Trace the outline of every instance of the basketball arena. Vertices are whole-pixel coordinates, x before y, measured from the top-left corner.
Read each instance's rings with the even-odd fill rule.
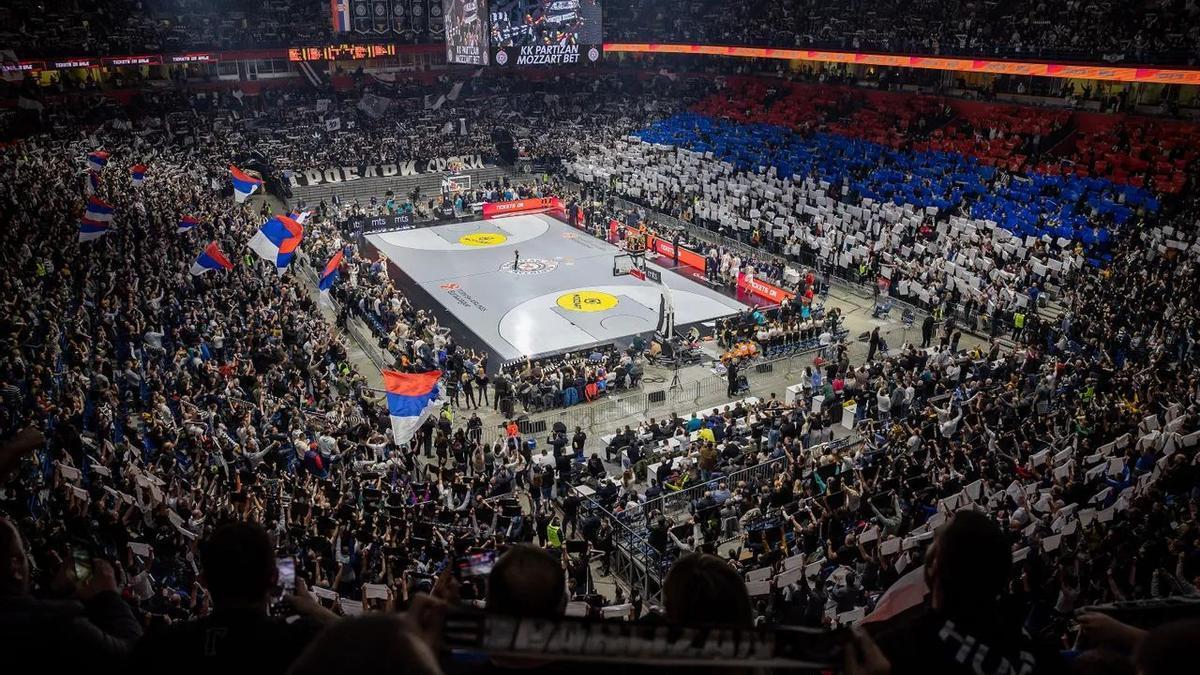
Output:
[[[594,344],[604,344],[656,330],[662,286],[650,280],[626,275],[614,276],[614,258],[624,251],[572,227],[548,214],[534,214],[456,223],[427,228],[368,235],[365,239],[401,271],[399,283],[420,287],[502,360],[542,356]],[[746,306],[704,285],[649,262],[648,268],[659,271],[673,296],[676,326],[709,321],[738,313]]]

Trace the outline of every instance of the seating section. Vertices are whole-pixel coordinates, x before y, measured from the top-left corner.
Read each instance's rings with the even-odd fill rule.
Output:
[[[694,113],[685,113],[657,123],[637,134],[643,141],[682,147],[731,164],[736,170],[756,172],[769,166],[780,177],[813,175],[845,191],[846,196],[950,212],[961,207],[976,219],[990,220],[1021,236],[1049,236],[1081,241],[1088,245],[1102,245],[1107,241],[1106,228],[1125,224],[1137,209],[1158,210],[1158,201],[1149,191],[1130,185],[1120,185],[1104,179],[1032,174],[1011,179],[986,161],[956,152],[899,150],[875,142],[822,132],[805,137],[778,126],[757,123],[739,124]]]
[[[1077,134],[1067,143],[1068,151],[1059,162],[1037,167],[1040,172],[1100,176],[1121,184],[1148,188],[1156,192],[1178,194],[1183,190],[1187,179],[1187,170],[1200,155],[1200,129],[1196,125],[1161,121],[1144,120],[1137,122],[1119,122],[1107,128]]]
[[[1015,173],[1027,169],[1030,156],[1047,150],[1052,140],[1063,131],[1070,119],[1070,112],[1063,110],[1046,110],[1010,105],[960,107],[953,122],[933,132],[927,142],[917,144],[916,149],[958,153],[978,158],[981,164],[999,167]]]
[[[610,0],[605,4],[607,39],[617,41],[672,42],[947,55],[1148,63],[1189,63],[1197,54],[1197,20],[1200,10],[1194,3],[1164,3],[1157,0],[1135,0],[1119,3],[1052,3],[1029,0],[997,2],[926,0],[766,0],[738,4],[735,11],[723,0],[668,0],[650,3],[633,0]]]

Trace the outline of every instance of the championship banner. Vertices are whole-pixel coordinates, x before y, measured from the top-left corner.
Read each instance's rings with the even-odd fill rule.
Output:
[[[523,213],[531,213],[556,210],[563,210],[563,205],[561,200],[555,197],[526,199],[502,202],[484,203],[481,215],[486,219]]]
[[[366,179],[416,176],[421,174],[450,172],[457,173],[465,170],[482,169],[487,166],[481,155],[464,155],[430,159],[423,163],[418,160],[405,161],[393,164],[369,165],[354,167],[334,167],[322,169],[316,168],[293,172],[289,181],[292,187],[301,187],[327,184],[351,182]]]

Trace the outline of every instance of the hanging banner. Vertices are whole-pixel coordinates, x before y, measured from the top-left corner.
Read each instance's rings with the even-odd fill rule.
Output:
[[[482,169],[487,166],[481,155],[434,158],[422,163],[416,160],[380,165],[368,165],[356,167],[334,167],[322,169],[309,169],[302,171],[293,171],[290,182],[293,187],[311,186],[330,183],[342,183],[368,179],[417,176],[421,174],[450,172],[459,173],[465,170]]]

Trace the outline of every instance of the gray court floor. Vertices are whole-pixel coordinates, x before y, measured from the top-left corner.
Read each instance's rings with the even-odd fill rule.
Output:
[[[467,222],[401,232],[370,235],[368,240],[505,360],[550,353],[613,340],[655,329],[662,287],[630,276],[612,277],[613,258],[620,250],[546,215],[521,215],[491,220]],[[703,285],[664,270],[663,278],[670,288],[679,325],[735,314],[745,306]]]

